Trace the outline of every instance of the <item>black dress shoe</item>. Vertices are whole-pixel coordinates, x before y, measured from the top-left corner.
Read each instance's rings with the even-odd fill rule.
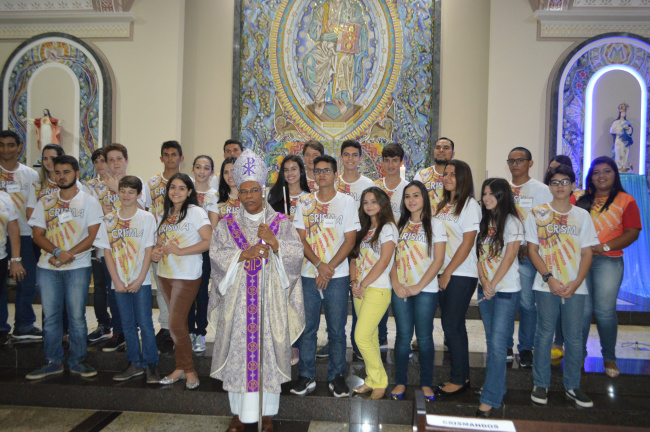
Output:
[[[450,392],[443,390],[444,384],[444,383],[437,386],[437,387],[434,391],[434,395],[437,397],[447,397],[462,393],[466,391],[470,388],[470,383],[468,380],[462,387],[457,390]]]
[[[492,410],[493,409],[491,409],[487,411],[483,411],[479,409],[477,409],[475,413],[475,416],[481,418],[488,418],[491,416]]]

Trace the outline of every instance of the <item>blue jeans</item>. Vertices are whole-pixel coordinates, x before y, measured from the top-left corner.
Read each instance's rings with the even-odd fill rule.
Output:
[[[582,324],[583,348],[583,357],[588,356],[586,347],[591,321],[592,312],[595,317],[601,345],[601,350],[604,361],[616,361],[615,348],[617,339],[618,323],[616,305],[618,295],[624,274],[624,262],[623,257],[611,257],[601,255],[593,257],[592,265],[587,275],[586,280],[589,295],[586,299]]]
[[[348,297],[350,280],[348,275],[344,277],[331,279],[328,284],[326,289],[322,291],[324,299],[321,298],[315,282],[315,278],[302,277],[306,323],[304,331],[300,339],[300,360],[298,365],[301,376],[314,379],[316,375],[315,357],[317,345],[317,332],[319,327],[321,306],[324,303],[329,345],[329,355],[327,380],[332,381],[337,375],[346,373],[346,361],[345,357],[346,345],[345,327],[347,319]]]
[[[32,305],[36,294],[36,265],[38,257],[35,257],[32,236],[21,236],[21,250],[22,264],[26,272],[24,279],[17,283],[15,305],[15,323],[14,327],[20,331],[26,332],[32,329],[36,319]],[[0,295],[0,332],[8,332],[12,329],[8,322],[7,291],[5,288]],[[10,258],[11,252],[10,242],[7,240],[7,253]]]
[[[388,309],[380,321],[378,327],[378,336],[380,344],[383,342],[387,342],[387,323],[389,315],[390,306],[389,305],[389,311]]]
[[[208,291],[208,287],[211,276],[211,267],[209,255],[209,251],[203,253],[202,277],[200,286],[195,301],[191,306],[188,316],[188,325],[189,333],[192,334],[205,336],[207,333],[207,324],[208,326],[207,312],[209,296]]]
[[[107,328],[111,328],[111,316],[108,311],[108,292],[111,288],[107,282],[104,269],[103,258],[96,258],[94,251],[91,261],[94,288],[93,297],[93,306],[98,325]]]
[[[506,393],[506,346],[508,337],[512,335],[509,331],[515,319],[520,300],[520,292],[497,292],[493,298],[479,303],[482,320],[485,328],[487,349],[486,376],[481,394],[480,402],[495,408],[499,408]],[[479,284],[478,293],[479,300],[484,298],[482,286]]]
[[[105,258],[102,258],[102,265],[105,273],[105,277],[107,289],[107,295],[111,312],[112,318],[111,322],[113,329],[113,333],[123,333],[123,328],[121,318],[115,296],[115,291],[112,287],[112,282],[110,274],[106,265]]]
[[[411,341],[414,331],[419,345],[420,381],[420,387],[433,387],[434,356],[434,344],[432,335],[434,327],[434,317],[438,304],[438,293],[421,292],[415,296],[409,297],[405,300],[392,293],[392,304],[396,325],[395,358],[395,379],[397,385],[406,385]]]
[[[537,312],[535,302],[535,296],[532,288],[537,271],[532,264],[529,258],[525,257],[519,264],[519,272],[521,289],[520,293],[519,316],[519,331],[518,333],[519,343],[517,347],[519,353],[524,350],[533,350],[537,320]],[[512,336],[514,333],[514,320],[509,330],[509,334],[507,347],[512,348],[514,344]]]
[[[68,360],[68,366],[74,367],[87,356],[87,329],[85,311],[87,303],[91,272],[91,266],[73,270],[49,270],[38,267],[36,271],[36,279],[39,287],[44,315],[43,337],[45,355],[48,361],[61,365],[65,359],[62,345],[63,327],[62,318],[64,306],[68,313],[70,354]]]
[[[452,276],[446,290],[439,291],[439,302],[441,309],[441,322],[449,350],[451,367],[450,382],[457,385],[464,385],[469,379],[470,368],[469,363],[468,340],[465,319],[469,304],[477,285],[477,278],[461,276]]]
[[[533,370],[534,384],[539,387],[549,388],[551,379],[551,347],[558,317],[561,313],[565,350],[563,377],[563,382],[566,390],[572,390],[580,387],[582,359],[582,332],[580,326],[584,312],[587,295],[574,295],[562,304],[562,298],[549,292],[535,291],[538,315],[537,320],[537,327],[535,339],[535,355],[533,361]]]
[[[127,346],[127,358],[131,363],[144,368],[150,365],[157,365],[159,359],[155,336],[155,332],[152,319],[152,294],[151,285],[142,285],[136,293],[125,293],[115,292],[115,297],[121,312],[121,317],[124,334]],[[139,327],[142,340],[142,347],[138,333]]]

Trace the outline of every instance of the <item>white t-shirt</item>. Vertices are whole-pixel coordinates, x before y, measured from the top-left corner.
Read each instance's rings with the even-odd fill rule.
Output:
[[[447,205],[443,209],[434,216],[439,219],[444,223],[447,233],[448,238],[447,240],[445,261],[441,273],[445,269],[462,243],[464,233],[474,231],[478,232],[480,221],[482,216],[480,206],[474,198],[468,198],[459,216],[453,216],[455,205]],[[451,274],[457,276],[478,277],[476,249],[475,241],[468,256],[465,261]]]
[[[511,215],[506,220],[504,231],[504,247],[498,256],[488,259],[489,253],[489,247],[496,228],[490,225],[488,234],[489,238],[481,245],[483,252],[479,259],[479,265],[481,265],[485,276],[491,281],[496,273],[503,260],[504,254],[509,243],[520,241],[523,242],[524,238],[524,231],[523,224],[515,217]],[[519,271],[519,262],[516,257],[514,261],[504,276],[495,288],[500,292],[517,292],[521,290]]]
[[[33,184],[39,177],[36,171],[20,163],[15,171],[9,171],[0,167],[0,190],[6,192],[10,195],[12,200],[18,211],[20,231],[20,236],[31,236],[32,230],[27,220],[26,215],[27,200],[32,192]]]
[[[164,212],[164,199],[168,180],[160,173],[155,175],[146,182],[147,186],[147,195],[143,194],[145,197],[145,204],[144,208],[146,209],[154,215],[157,222],[159,222]]]
[[[219,187],[220,178],[218,174],[215,174],[211,179],[209,183],[210,187],[215,190],[218,191]]]
[[[118,194],[110,190],[107,183],[100,180],[95,187],[90,188],[93,196],[99,200],[101,206],[106,203],[107,205],[109,202],[112,206],[112,211],[117,210],[121,207],[121,203]],[[137,201],[140,206],[144,209],[146,208],[146,198],[150,194],[148,184],[138,177],[144,186],[141,194]]]
[[[417,180],[423,183],[428,191],[433,214],[435,214],[438,203],[443,199],[444,185],[443,180],[444,176],[436,171],[434,166],[426,168],[417,173],[412,180]]]
[[[8,240],[8,233],[7,229],[8,223],[18,219],[18,211],[9,194],[0,190],[0,259],[7,257],[6,244]]]
[[[198,230],[205,225],[211,226],[207,213],[200,207],[191,205],[187,209],[186,217],[179,223],[177,223],[178,215],[171,216],[164,220],[158,230],[158,235],[163,237],[163,245],[172,242],[182,249],[183,248],[195,245],[203,241]],[[170,279],[185,280],[195,280],[202,276],[202,254],[198,254],[185,256],[178,256],[173,254],[163,255],[163,257],[158,264],[158,276]]]
[[[39,227],[46,230],[46,238],[56,247],[68,251],[88,237],[88,227],[102,223],[103,212],[97,199],[80,190],[71,200],[65,201],[59,197],[61,191],[45,196],[38,201],[29,222],[32,227]],[[91,253],[90,248],[85,251],[75,255],[75,260],[58,268],[50,265],[48,261],[52,254],[42,251],[38,266],[43,269],[54,270],[72,270],[91,266]]]
[[[386,192],[390,200],[391,206],[394,216],[396,224],[398,223],[400,218],[401,212],[401,204],[403,193],[405,188],[409,183],[402,179],[396,188],[391,190],[387,187],[385,182],[385,178],[374,181],[374,185],[380,188],[385,192]]]
[[[343,193],[352,197],[356,203],[357,210],[360,206],[360,199],[363,192],[368,188],[374,186],[374,181],[369,178],[365,176],[361,175],[358,180],[353,183],[346,183],[340,175],[337,181],[336,180],[335,188],[337,191]]]
[[[146,248],[156,246],[156,224],[155,217],[145,210],[137,209],[136,213],[130,219],[124,219],[119,216],[119,211],[114,211],[105,215],[94,243],[95,248],[110,249],[120,280],[127,286],[139,277],[142,269]],[[150,271],[147,271],[143,285],[151,285]]]
[[[211,212],[215,213],[219,213],[218,205],[217,204],[218,198],[216,189],[211,189],[205,192],[196,191],[197,193],[197,197],[199,204],[207,213]]]
[[[299,199],[293,224],[296,229],[306,230],[306,239],[319,259],[327,263],[334,257],[344,242],[345,238],[345,233],[360,230],[360,225],[357,208],[354,204],[354,200],[349,196],[338,192],[330,202],[320,202],[314,192]],[[318,273],[314,265],[305,258],[303,262],[301,276],[315,278]],[[346,259],[336,269],[333,278],[349,276],[349,266]]]
[[[362,241],[360,247],[360,254],[356,261],[356,277],[358,282],[361,283],[371,270],[377,263],[381,255],[381,249],[384,244],[391,241],[395,246],[398,239],[398,232],[395,224],[389,223],[384,226],[374,247],[372,247],[370,241],[375,234],[375,230],[370,230]],[[393,252],[389,263],[382,273],[373,283],[369,284],[369,287],[388,289],[392,288],[390,277],[390,271],[394,262],[395,255]]]
[[[559,213],[548,203],[533,208],[526,219],[525,228],[525,235],[526,241],[539,245],[539,254],[554,278],[564,284],[576,279],[581,261],[581,252],[582,248],[600,245],[591,215],[585,210],[574,205],[568,213]],[[543,282],[542,275],[537,271],[533,287],[534,290],[550,292],[548,283]],[[575,293],[585,295],[589,294],[584,280]]]
[[[27,208],[35,208],[37,202],[44,196],[49,195],[54,193],[60,189],[57,183],[52,181],[48,178],[46,187],[42,187],[39,181],[34,182],[32,190],[30,192],[27,203]],[[80,190],[87,193],[92,196],[90,189],[77,180],[76,185]]]
[[[430,257],[429,251],[427,247],[426,234],[421,222],[417,223],[413,223],[409,220],[400,233],[396,251],[397,256],[396,267],[399,282],[407,286],[414,285],[418,283],[432,264],[434,260],[434,243],[447,242],[447,234],[444,224],[438,218],[433,218],[429,221],[432,231],[432,244]],[[439,291],[438,280],[436,276],[421,292],[435,293]]]
[[[525,222],[529,212],[535,207],[549,202],[553,200],[553,197],[547,185],[535,179],[532,178],[522,185],[516,186],[510,181],[509,183],[514,196],[515,204],[520,219],[523,223]]]

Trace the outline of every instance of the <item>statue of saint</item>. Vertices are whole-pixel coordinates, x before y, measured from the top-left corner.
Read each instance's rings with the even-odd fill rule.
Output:
[[[61,125],[63,121],[52,117],[50,113],[49,109],[43,109],[43,117],[34,119],[26,118],[22,120],[29,124],[34,124],[37,132],[38,140],[38,149],[41,150],[43,145],[52,144],[60,145],[60,139]]]
[[[613,137],[613,146],[612,153],[614,153],[614,159],[620,172],[628,172],[632,171],[631,165],[628,165],[629,148],[633,143],[632,135],[633,133],[633,128],[631,124],[626,118],[626,114],[629,104],[623,103],[618,106],[619,116],[612,124],[610,131]]]

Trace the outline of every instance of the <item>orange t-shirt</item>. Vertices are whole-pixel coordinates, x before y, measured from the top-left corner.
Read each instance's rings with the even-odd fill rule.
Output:
[[[634,198],[630,195],[620,191],[605,212],[600,211],[609,197],[595,197],[590,212],[595,227],[597,232],[599,241],[604,244],[618,237],[623,234],[624,230],[632,228],[642,229],[642,224],[638,207]],[[618,250],[603,253],[603,255],[614,257],[619,257],[623,256],[623,250]],[[576,204],[577,201],[586,191],[578,191],[573,194],[571,198],[572,204]]]

